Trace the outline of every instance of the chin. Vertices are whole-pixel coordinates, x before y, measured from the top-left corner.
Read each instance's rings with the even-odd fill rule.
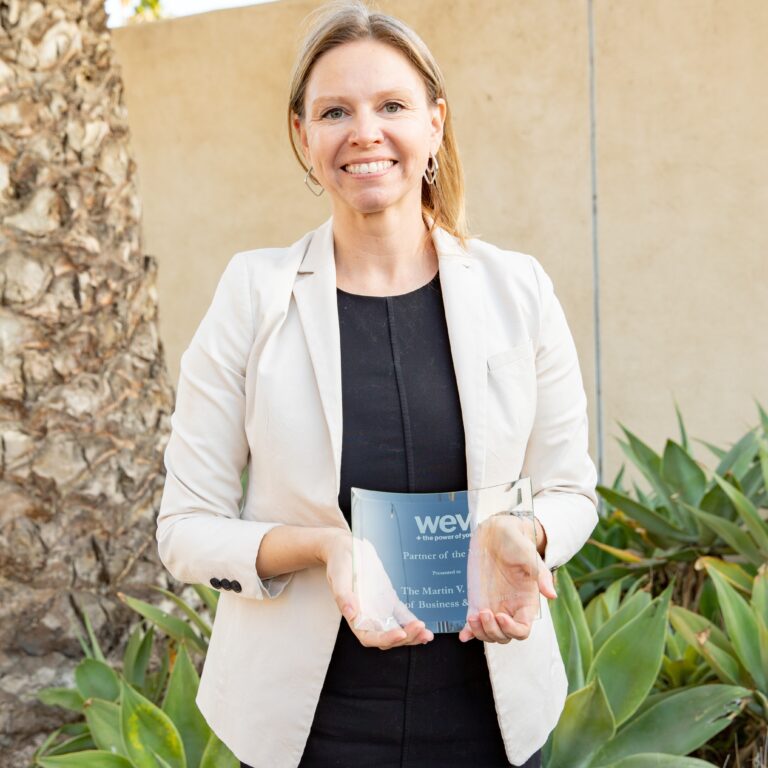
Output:
[[[371,194],[369,195],[364,195],[352,201],[346,203],[360,213],[369,214],[380,213],[393,205],[395,201],[388,196]]]

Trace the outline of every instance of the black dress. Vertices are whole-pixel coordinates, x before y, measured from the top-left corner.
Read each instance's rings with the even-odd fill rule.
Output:
[[[340,330],[343,410],[343,434],[339,506],[350,521],[350,487],[402,492],[430,492],[466,489],[467,483],[464,432],[438,274],[426,285],[409,293],[392,297],[359,296],[337,289]],[[402,768],[509,767],[498,723],[482,642],[475,640],[461,644],[457,634],[437,634],[429,644],[383,650],[363,647],[342,620],[300,768]],[[525,765],[530,768],[541,765],[538,752]]]

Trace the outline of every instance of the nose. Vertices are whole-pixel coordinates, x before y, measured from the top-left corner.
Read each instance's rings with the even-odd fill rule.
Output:
[[[381,142],[382,137],[380,124],[376,114],[368,110],[361,110],[356,113],[352,122],[349,138],[349,142],[354,145],[365,146]]]

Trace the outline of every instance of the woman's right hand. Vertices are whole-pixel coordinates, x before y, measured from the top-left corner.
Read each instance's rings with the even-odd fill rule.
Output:
[[[433,633],[425,627],[424,622],[417,619],[398,597],[374,549],[369,542],[357,540],[346,530],[334,529],[329,532],[321,553],[321,559],[326,568],[326,577],[340,611],[362,645],[385,650],[399,646],[425,644],[433,639]],[[353,586],[353,556],[357,556],[359,562],[365,565],[363,608]],[[386,620],[391,618],[399,625],[388,629],[384,628]],[[376,616],[360,614],[364,607]]]

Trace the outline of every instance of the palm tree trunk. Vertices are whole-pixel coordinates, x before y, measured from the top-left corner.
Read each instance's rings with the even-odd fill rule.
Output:
[[[107,648],[118,647],[129,619],[115,598],[118,590],[136,591],[160,578],[152,531],[163,484],[162,457],[173,399],[157,329],[156,263],[142,252],[136,166],[131,156],[122,82],[111,46],[102,0],[0,0],[0,473],[0,750],[3,766],[25,765],[42,732],[60,722],[60,714],[35,702],[35,690],[69,681],[81,654],[75,634],[82,629],[80,613],[86,611]]]

